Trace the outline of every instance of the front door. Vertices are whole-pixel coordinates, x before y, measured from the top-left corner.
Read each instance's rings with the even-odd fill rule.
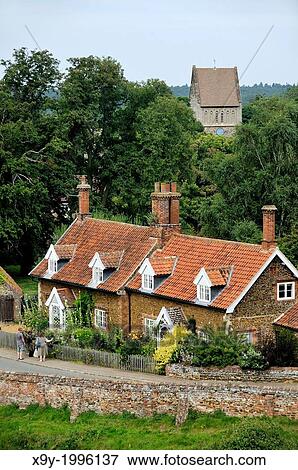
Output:
[[[14,299],[12,298],[2,296],[1,298],[0,296],[0,321],[3,322],[13,321],[14,319]]]

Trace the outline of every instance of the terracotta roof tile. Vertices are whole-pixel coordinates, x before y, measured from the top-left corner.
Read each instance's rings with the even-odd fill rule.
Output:
[[[206,268],[206,272],[213,286],[222,286],[226,285],[229,275],[230,270],[226,268]]]
[[[57,291],[61,300],[62,301],[64,305],[68,304],[68,306],[72,306],[75,299],[75,295],[74,294],[70,288],[58,288]]]
[[[54,246],[55,251],[59,258],[59,259],[66,260],[71,259],[73,256],[76,248],[76,244],[68,244],[70,245],[62,244],[58,244]]]
[[[298,303],[297,303],[288,310],[281,316],[276,320],[274,321],[274,325],[279,326],[287,327],[298,331]]]
[[[238,79],[237,68],[198,68],[194,67],[193,72],[193,80],[197,85],[196,89],[197,91],[197,98],[201,106],[219,107],[230,106],[239,106],[240,102],[240,92]]]
[[[172,272],[175,264],[176,258],[175,256],[170,256],[166,257],[162,256],[154,256],[150,258],[150,263],[152,267],[156,274],[157,275],[170,275]]]
[[[118,268],[122,257],[124,252],[123,251],[118,251],[102,253],[100,251],[99,256],[102,262],[106,268]]]
[[[108,254],[106,259],[114,264],[120,260],[120,251],[122,254],[120,268],[110,275],[105,282],[102,283],[96,288],[115,292],[124,287],[125,285],[139,267],[142,262],[151,252],[156,244],[156,239],[151,237],[157,233],[150,227],[145,227],[111,221],[87,218],[83,221],[76,220],[65,233],[56,245],[55,248],[60,245],[77,245],[73,258],[60,269],[51,279],[86,286],[90,283],[92,276],[92,269],[87,266],[89,264],[96,252]],[[47,269],[47,261],[44,260],[32,270],[30,274],[39,277],[45,277]]]
[[[228,272],[231,273],[227,284],[213,301],[210,305],[217,308],[226,309],[241,293],[251,280],[261,268],[273,252],[264,251],[260,245],[256,245],[215,239],[183,235],[174,235],[159,254],[162,256],[176,256],[177,260],[173,273],[153,292],[167,297],[194,302],[197,294],[194,280],[201,268],[222,266],[231,268],[222,268],[222,278],[227,280]],[[141,277],[138,273],[128,285],[129,288],[138,289],[141,287]]]

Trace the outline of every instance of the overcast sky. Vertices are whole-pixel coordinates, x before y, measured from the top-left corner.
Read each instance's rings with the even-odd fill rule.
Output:
[[[189,83],[192,64],[202,67],[212,67],[214,57],[218,67],[229,67],[237,65],[240,77],[272,25],[274,28],[241,80],[241,84],[252,84],[261,82],[298,83],[297,47],[298,43],[298,0],[0,0],[0,58],[10,58],[14,48],[26,47],[33,50],[36,46],[25,27],[27,25],[42,49],[48,49],[61,63],[61,71],[67,66],[66,59],[70,57],[94,55],[101,56],[111,56],[121,62],[127,79],[140,81],[150,78],[161,78],[171,85]]]

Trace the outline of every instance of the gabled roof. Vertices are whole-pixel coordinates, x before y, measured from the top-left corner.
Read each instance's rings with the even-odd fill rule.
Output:
[[[232,68],[201,68],[193,67],[192,78],[192,82],[191,86],[199,103],[203,107],[212,107],[239,106],[241,101],[237,69],[236,67]]]
[[[76,248],[76,244],[68,244],[70,245],[62,244],[57,244],[59,245],[54,245],[54,248],[60,260],[68,260],[72,258],[74,254]]]
[[[149,255],[156,245],[157,239],[152,237],[157,235],[156,228],[139,226],[124,223],[97,219],[87,218],[82,221],[77,219],[68,229],[60,239],[55,246],[55,250],[59,250],[61,246],[67,246],[76,245],[72,259],[51,276],[51,280],[54,280],[87,287],[91,280],[92,276],[92,270],[88,265],[97,252],[102,255],[109,267],[119,267],[108,278],[97,287],[97,289],[115,292],[123,288],[128,281],[138,268],[144,259]],[[47,268],[47,261],[45,258],[31,271],[30,275],[41,278],[46,278]]]
[[[7,272],[0,266],[0,283],[1,285],[1,280],[6,284],[12,288],[15,292],[21,296],[23,295],[23,292],[21,288]]]
[[[120,264],[124,251],[122,250],[120,251],[114,251],[102,253],[99,253],[100,258],[105,268],[118,268]]]
[[[206,272],[213,286],[225,286],[227,283],[231,269],[227,268],[223,268],[209,267],[210,268],[206,268]]]
[[[278,249],[266,251],[260,245],[184,235],[174,234],[161,252],[159,256],[177,256],[177,261],[173,272],[151,295],[155,294],[184,301],[194,302],[197,295],[197,289],[194,281],[200,269],[205,267],[211,271],[210,267],[222,266],[221,275],[219,281],[228,280],[220,292],[208,306],[226,310],[232,313],[245,294],[273,259],[276,255],[286,264],[297,278],[298,272],[295,268]],[[141,277],[138,273],[127,287],[136,290],[140,289],[141,283]],[[227,279],[229,270],[229,279]]]
[[[176,257],[174,256],[152,256],[150,259],[150,263],[156,275],[160,276],[165,275],[170,275],[172,272],[176,261]]]
[[[276,319],[273,323],[274,325],[279,326],[286,327],[298,331],[298,303],[295,304],[295,305],[289,308],[286,312]]]
[[[155,319],[155,324],[157,327],[160,323],[165,322],[171,327],[175,326],[176,325],[183,325],[187,324],[187,320],[183,311],[182,307],[178,306],[180,307],[162,307],[158,316],[156,320]]]

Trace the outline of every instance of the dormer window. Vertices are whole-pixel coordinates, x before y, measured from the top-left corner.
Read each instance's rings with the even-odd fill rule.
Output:
[[[104,281],[104,271],[105,267],[103,263],[99,254],[100,253],[95,253],[95,254],[88,266],[90,267],[88,268],[92,268],[92,277],[90,286],[95,287],[96,287],[101,283]]]
[[[141,284],[141,289],[148,292],[151,292],[159,288],[159,287],[172,273],[175,267],[176,262],[178,258],[171,256],[152,256],[150,259],[148,258],[144,261],[139,270],[139,274],[141,274],[142,283]]]
[[[197,296],[196,300],[204,304],[210,304],[215,297],[227,284],[228,279],[230,275],[231,269],[230,267],[210,267],[204,268],[203,266],[200,270],[193,283],[197,286]]]
[[[58,265],[59,257],[53,245],[50,245],[50,246],[46,254],[45,258],[48,262],[48,266],[47,273],[50,277],[51,276],[56,273],[57,273],[58,269]]]

